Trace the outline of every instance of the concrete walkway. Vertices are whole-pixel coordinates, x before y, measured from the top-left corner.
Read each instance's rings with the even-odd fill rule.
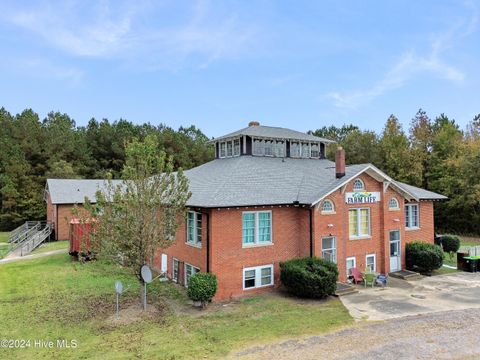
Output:
[[[420,280],[408,281],[397,279],[390,277],[388,286],[384,288],[377,287],[373,288],[369,287],[357,286],[358,293],[340,297],[342,302],[356,320],[383,320],[443,311],[480,308],[480,273],[473,273],[460,272],[421,278]]]
[[[15,262],[19,261],[28,260],[45,257],[47,256],[59,254],[68,253],[68,249],[61,249],[59,250],[55,250],[47,252],[36,254],[27,255],[22,257],[18,256],[14,257],[9,257],[0,260],[0,264]]]

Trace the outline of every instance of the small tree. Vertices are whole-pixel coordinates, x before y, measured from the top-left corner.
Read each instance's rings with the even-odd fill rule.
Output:
[[[460,240],[458,236],[452,235],[445,235],[441,237],[442,248],[443,246],[443,251],[448,253],[450,257],[451,260],[453,260],[454,254],[459,250],[460,246]]]
[[[168,247],[174,242],[177,229],[184,218],[186,203],[191,195],[188,189],[188,180],[181,170],[174,172],[172,158],[167,158],[164,152],[158,150],[158,144],[155,137],[147,136],[143,142],[136,140],[126,145],[126,162],[123,169],[123,180],[115,182],[110,179],[106,181],[105,188],[98,191],[96,195],[96,204],[91,204],[86,200],[87,216],[94,219],[92,229],[92,246],[101,258],[111,259],[132,270],[140,283],[141,295],[143,291],[143,282],[141,276],[141,267],[147,262],[153,260],[155,251]]]
[[[207,302],[211,300],[214,296],[217,290],[217,279],[215,275],[210,273],[201,273],[201,272],[193,275],[189,280],[187,293],[190,299],[196,302],[197,301],[201,302],[202,306],[205,306]]]

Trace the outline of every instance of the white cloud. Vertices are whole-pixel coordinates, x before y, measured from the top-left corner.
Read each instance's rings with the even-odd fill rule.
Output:
[[[148,64],[149,68],[180,65],[190,57],[195,57],[198,66],[206,66],[217,59],[235,57],[247,50],[256,38],[255,28],[239,19],[236,14],[226,10],[220,13],[216,9],[212,9],[207,1],[196,1],[186,16],[181,16],[163,4],[140,1],[113,2],[111,7],[107,0],[87,7],[84,2],[72,1],[60,5],[47,2],[40,7],[25,10],[16,8],[0,9],[4,14],[1,19],[32,33],[50,46],[71,56],[113,59],[122,59],[134,64]],[[155,15],[161,15],[166,21],[156,21]],[[174,13],[170,20],[169,13]]]
[[[412,80],[421,75],[428,74],[435,77],[456,83],[461,83],[465,77],[465,73],[457,67],[448,63],[444,59],[444,54],[453,49],[455,42],[458,38],[467,36],[476,31],[477,25],[479,21],[478,9],[475,3],[471,1],[466,1],[465,5],[470,14],[469,21],[462,21],[455,24],[449,29],[432,37],[430,41],[430,50],[428,54],[421,56],[414,50],[410,50],[402,54],[398,60],[386,74],[377,82],[367,89],[341,92],[335,91],[326,94],[326,98],[331,100],[334,106],[339,108],[354,109],[368,103],[381,96],[394,90],[402,87]]]

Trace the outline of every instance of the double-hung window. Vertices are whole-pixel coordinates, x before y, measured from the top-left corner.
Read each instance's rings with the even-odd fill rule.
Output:
[[[366,270],[373,272],[377,271],[376,270],[376,258],[375,254],[370,254],[366,255]]]
[[[187,244],[197,246],[201,246],[202,238],[202,214],[198,212],[189,211],[187,215]]]
[[[405,205],[405,220],[406,228],[418,228],[419,226],[419,213],[418,204],[409,204]]]
[[[185,263],[185,284],[188,288],[188,284],[191,277],[195,274],[201,271],[200,270],[200,269],[189,264]]]
[[[242,217],[242,240],[243,246],[269,244],[272,242],[272,211],[259,211],[257,212],[243,212]]]
[[[224,141],[219,143],[219,157],[222,158],[228,157],[239,156],[240,154],[240,139],[233,139],[235,140]]]
[[[332,262],[336,263],[336,238],[334,237],[324,237],[326,238],[322,238],[322,258]]]
[[[350,239],[355,238],[370,237],[370,208],[361,208],[359,209],[349,209],[349,235]]]
[[[243,269],[243,288],[248,289],[262,287],[266,286],[273,285],[273,265],[265,265],[261,266],[246,268]]]

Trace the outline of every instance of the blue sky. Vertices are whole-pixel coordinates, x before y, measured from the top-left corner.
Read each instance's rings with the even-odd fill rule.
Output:
[[[114,119],[124,118],[136,122],[164,123],[173,127],[195,124],[211,137],[242,128],[252,119],[267,125],[288,127],[303,131],[333,124],[353,123],[365,129],[380,131],[391,112],[397,115],[406,128],[418,109],[422,106],[432,118],[444,112],[464,127],[480,109],[480,1],[472,1],[165,1],[50,1],[28,2],[3,0],[0,4],[0,105],[15,113],[29,106],[43,117],[51,110],[66,112],[80,125],[85,125],[91,117]]]

